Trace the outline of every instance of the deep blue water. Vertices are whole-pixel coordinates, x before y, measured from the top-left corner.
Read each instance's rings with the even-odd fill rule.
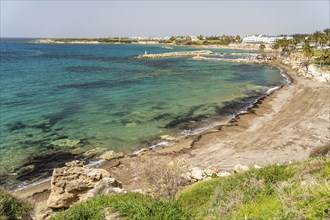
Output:
[[[71,153],[78,154],[96,147],[127,151],[131,151],[157,143],[160,135],[168,134],[178,137],[184,134],[198,132],[200,128],[214,125],[219,120],[242,110],[270,88],[283,83],[283,77],[278,70],[264,65],[194,61],[188,58],[169,58],[153,60],[141,60],[134,57],[145,52],[156,53],[189,50],[196,50],[196,48],[176,47],[172,51],[159,45],[109,45],[35,44],[26,39],[1,39],[1,110],[0,181],[5,180],[11,172],[23,172],[17,168],[26,167],[31,161],[51,160],[53,154],[63,158],[70,158]],[[234,52],[229,50],[211,49],[217,52]]]

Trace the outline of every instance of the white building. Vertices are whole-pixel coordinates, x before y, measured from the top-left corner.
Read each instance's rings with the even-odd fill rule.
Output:
[[[294,38],[291,36],[275,36],[257,35],[251,35],[243,38],[243,43],[252,44],[250,43],[255,44],[265,43],[268,44],[273,44],[277,41],[275,40],[283,39],[285,38],[289,40]]]
[[[191,40],[194,42],[195,41],[199,41],[198,37],[196,36],[190,36]]]

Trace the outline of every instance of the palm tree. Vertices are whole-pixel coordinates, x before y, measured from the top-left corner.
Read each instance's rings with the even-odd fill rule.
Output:
[[[290,40],[291,48],[291,52],[295,52],[296,48],[298,43],[300,43],[300,40],[297,38],[292,38],[294,39]]]
[[[259,50],[263,52],[265,50],[266,46],[263,44],[262,43],[259,47]]]
[[[305,68],[306,66],[307,73],[308,71],[308,67],[310,63],[310,60],[313,55],[313,50],[311,48],[308,40],[306,40],[303,48],[303,54],[305,55],[307,59],[305,63],[304,64]]]
[[[285,55],[286,53],[289,54],[290,52],[289,47],[290,41],[284,38],[285,39],[281,39],[277,40],[277,42],[279,46],[280,47],[282,48],[281,55]]]
[[[322,33],[320,37],[320,41],[319,42],[322,49],[323,49],[323,47],[327,44],[330,39],[330,35],[328,35],[324,33]]]
[[[328,49],[323,51],[322,51],[321,55],[317,58],[317,61],[320,65],[320,67],[321,69],[323,64],[329,65],[330,63],[330,49]]]
[[[276,43],[272,45],[272,49],[275,50],[275,54],[276,58],[278,54],[279,45],[276,41]]]
[[[320,31],[316,31],[311,37],[315,42],[315,46],[317,49],[317,47],[320,42],[321,37],[322,33]]]

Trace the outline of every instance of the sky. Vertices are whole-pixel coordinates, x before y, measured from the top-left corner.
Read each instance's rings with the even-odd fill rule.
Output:
[[[1,0],[1,37],[35,37],[46,38],[101,37],[118,36],[116,37],[149,36],[206,35],[233,35],[266,34],[270,35],[304,33],[311,33],[318,30],[322,31],[330,26],[330,0],[306,0],[302,1],[296,0],[287,1],[281,0],[261,0],[251,1],[247,0],[192,1],[185,0],[177,1],[173,0],[153,1],[124,0],[119,1],[107,0],[99,1],[93,0],[37,0],[33,1],[27,0]]]

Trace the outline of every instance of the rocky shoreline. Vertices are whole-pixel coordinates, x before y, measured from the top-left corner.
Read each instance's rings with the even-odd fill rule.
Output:
[[[155,160],[162,160],[171,161],[178,158],[184,160],[194,168],[196,175],[207,177],[205,170],[215,170],[219,173],[231,172],[237,164],[243,164],[247,166],[253,166],[254,164],[263,165],[279,162],[299,161],[308,158],[313,151],[328,144],[329,138],[327,127],[329,123],[329,103],[325,102],[329,84],[322,82],[315,82],[298,75],[293,67],[280,61],[267,61],[269,65],[282,69],[292,80],[292,84],[283,87],[260,99],[245,113],[236,116],[225,125],[210,129],[198,135],[185,138],[168,147],[151,150],[146,149],[137,156],[123,156],[111,158],[100,165],[102,169],[109,171],[113,177],[121,182],[125,190],[141,190],[143,187],[140,168],[146,161]],[[32,199],[36,203],[41,203],[47,199],[50,193],[50,181],[45,183],[15,192],[18,196]]]

